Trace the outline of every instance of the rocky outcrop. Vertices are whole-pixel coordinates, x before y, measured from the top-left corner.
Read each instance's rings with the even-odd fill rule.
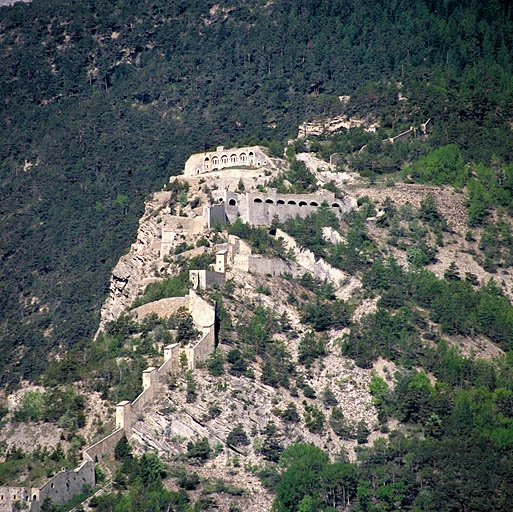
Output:
[[[335,295],[339,298],[346,300],[351,296],[353,291],[361,286],[361,282],[356,278],[332,266],[323,259],[316,257],[312,251],[301,247],[296,243],[295,239],[283,231],[279,229],[276,232],[276,236],[283,239],[286,248],[294,251],[296,263],[300,266],[321,280],[326,280],[334,285],[335,289]]]
[[[139,223],[136,241],[132,244],[128,253],[122,256],[113,270],[109,287],[109,294],[101,310],[101,316],[99,328],[96,334],[97,335],[104,329],[107,323],[118,318],[135,300],[149,282],[158,280],[160,242],[162,217],[166,210],[166,205],[170,197],[170,192],[157,192],[146,204],[144,214]]]
[[[352,128],[356,128],[363,127],[364,131],[372,133],[376,132],[377,128],[379,127],[379,123],[375,122],[369,122],[368,120],[359,118],[352,118],[346,115],[342,115],[331,118],[302,123],[299,127],[297,138],[305,138],[311,135],[321,135],[325,133],[334,133],[343,129],[348,130]]]

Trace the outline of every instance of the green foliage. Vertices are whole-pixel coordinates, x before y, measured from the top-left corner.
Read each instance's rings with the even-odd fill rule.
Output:
[[[124,434],[115,446],[114,455],[115,459],[118,460],[123,461],[132,457],[131,448],[125,435]]]
[[[194,376],[191,370],[186,371],[186,401],[187,403],[191,403],[195,402],[197,397],[196,384],[194,377]]]
[[[239,237],[248,241],[255,253],[270,257],[277,257],[286,258],[286,253],[285,248],[281,239],[277,239],[271,236],[268,229],[260,227],[254,227],[244,223],[238,217],[228,228],[228,233]]]
[[[331,329],[339,329],[349,326],[351,315],[351,310],[346,302],[338,299],[333,301],[320,301],[318,297],[315,303],[310,302],[301,306],[301,321],[311,325],[317,331],[325,331]]]
[[[310,366],[314,360],[325,355],[325,346],[327,339],[323,336],[316,336],[312,331],[306,333],[300,341],[298,347],[299,354],[298,359],[301,364],[305,364],[306,366]]]
[[[211,355],[207,362],[207,367],[211,376],[217,377],[224,374],[224,363],[225,359],[222,350],[216,349]]]
[[[289,192],[298,194],[303,193],[309,193],[314,191],[315,189],[316,180],[312,173],[307,169],[305,163],[294,158],[290,165],[290,169],[286,174],[286,178],[291,184],[291,189]]]
[[[212,450],[210,446],[207,438],[203,438],[194,442],[192,441],[187,444],[187,450],[186,457],[198,463],[202,464],[208,460],[212,454]]]
[[[55,422],[60,426],[71,430],[75,430],[85,426],[85,416],[84,412],[86,400],[84,395],[77,394],[70,388],[63,390],[56,388],[45,392],[35,391],[28,391],[24,394],[21,406],[14,411],[13,419],[20,422],[35,421]]]
[[[18,5],[0,10],[4,36],[0,48],[3,70],[0,86],[3,97],[1,146],[2,204],[2,311],[7,323],[2,332],[0,365],[3,382],[38,375],[45,369],[47,351],[75,345],[93,334],[111,270],[133,240],[146,195],[180,170],[187,155],[223,140],[243,144],[267,140],[282,141],[294,134],[301,121],[338,114],[377,116],[383,123],[375,137],[359,129],[339,134],[339,147],[321,146],[328,153],[334,150],[343,155],[369,144],[362,170],[379,173],[398,169],[403,161],[413,161],[424,152],[421,142],[382,145],[379,140],[432,117],[429,150],[457,145],[466,161],[491,163],[494,153],[508,165],[511,159],[512,45],[510,12],[506,3],[456,5],[437,1],[396,5],[355,3],[343,4],[331,0],[327,3],[279,4],[228,3],[231,14],[221,28],[219,14],[208,14],[213,23],[203,23],[209,5],[140,2],[129,5],[115,1],[109,10],[95,4],[78,11],[75,4],[63,2]],[[180,207],[188,197],[179,189],[172,203]],[[407,103],[398,102],[396,82],[400,80]],[[343,106],[337,96],[351,91],[351,101]],[[12,365],[22,342],[28,350]],[[131,57],[122,62],[118,56],[129,49]],[[63,228],[62,219],[72,217],[76,220]],[[509,191],[508,178],[502,190]]]
[[[244,430],[243,425],[239,423],[230,431],[227,437],[226,442],[228,444],[236,447],[245,446],[249,445],[250,442],[245,431]]]
[[[304,414],[304,422],[306,427],[310,432],[315,433],[322,433],[324,429],[324,424],[325,418],[324,413],[313,404],[309,404],[305,401],[303,402]]]
[[[346,419],[344,416],[342,409],[338,407],[334,407],[332,410],[329,422],[330,426],[336,435],[343,439],[355,439],[355,427],[351,421]]]
[[[454,143],[434,150],[424,157],[418,160],[410,170],[412,177],[426,183],[432,183],[437,185],[450,184],[461,187],[465,184],[466,179],[464,161],[459,149]]]
[[[295,405],[292,401],[287,406],[281,413],[280,415],[284,423],[298,423],[300,420],[300,418]]]

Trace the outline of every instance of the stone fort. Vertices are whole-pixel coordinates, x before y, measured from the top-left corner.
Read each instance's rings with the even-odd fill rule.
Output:
[[[190,270],[191,288],[186,296],[163,299],[139,307],[131,311],[131,315],[139,320],[150,314],[166,317],[181,309],[191,314],[195,327],[200,331],[200,338],[188,347],[176,342],[164,348],[162,366],[147,368],[142,375],[143,392],[133,401],[120,402],[116,407],[114,432],[84,450],[82,463],[73,470],[64,469],[38,487],[0,486],[0,511],[11,511],[15,506],[38,512],[46,497],[60,505],[82,491],[84,485],[95,486],[94,464],[111,453],[123,435],[129,436],[132,424],[165,387],[167,374],[178,370],[185,356],[188,368],[192,370],[207,360],[214,349],[216,341],[216,324],[215,305],[203,299],[198,292],[209,287],[221,286],[225,282],[227,265],[238,271],[275,276],[286,274],[297,276],[300,266],[294,262],[278,258],[268,258],[252,254],[251,247],[243,240],[230,234],[227,243],[217,245],[216,261],[211,270]],[[160,251],[160,258],[167,254],[175,242],[176,235],[182,233],[199,234],[215,225],[234,222],[238,217],[245,223],[257,226],[269,226],[275,217],[282,221],[297,217],[305,217],[324,204],[338,217],[356,207],[356,200],[349,196],[338,198],[331,192],[323,189],[311,194],[280,194],[275,189],[262,190],[253,189],[244,193],[229,190],[225,175],[223,188],[212,190],[213,202],[195,209],[187,217],[168,215],[161,230]],[[239,175],[256,174],[250,179],[259,180],[261,167],[274,166],[263,148],[258,146],[226,149],[220,145],[216,151],[194,154],[187,159],[182,177],[192,182],[208,172],[213,177],[224,174],[215,171],[236,171],[230,179],[239,179]],[[313,268],[301,265],[311,271],[318,271],[319,261],[312,261]],[[159,192],[167,196],[170,192]]]
[[[209,172],[213,172],[232,167],[259,167],[267,165],[268,161],[268,157],[262,147],[257,146],[225,149],[224,146],[218,146],[216,151],[193,154],[188,159],[185,164],[183,175],[190,177]]]
[[[334,193],[327,190],[322,189],[312,194],[281,194],[273,189],[269,189],[265,192],[254,191],[241,194],[227,190],[217,190],[212,193],[214,200],[217,204],[216,220],[222,223],[227,222],[234,222],[239,216],[243,222],[256,226],[269,226],[276,216],[280,222],[292,218],[299,217],[303,218],[316,211],[321,204],[325,203],[338,217],[354,208],[356,204],[355,199],[347,196],[343,199],[336,198]]]

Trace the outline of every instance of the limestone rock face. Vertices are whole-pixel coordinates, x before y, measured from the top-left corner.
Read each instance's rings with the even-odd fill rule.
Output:
[[[104,329],[107,323],[116,319],[128,308],[143,290],[148,283],[158,279],[156,273],[159,269],[159,256],[162,218],[166,203],[169,199],[170,192],[160,192],[153,195],[146,204],[144,214],[139,223],[136,241],[132,244],[128,253],[122,256],[113,270],[109,287],[109,294],[102,308],[100,323],[97,335]]]
[[[294,250],[297,264],[321,280],[326,280],[334,285],[335,289],[335,295],[339,298],[347,300],[355,289],[361,286],[361,282],[355,277],[345,273],[341,270],[334,267],[321,258],[317,258],[312,251],[302,248],[296,243],[295,239],[283,231],[279,229],[275,232],[278,238],[283,238],[286,248]]]

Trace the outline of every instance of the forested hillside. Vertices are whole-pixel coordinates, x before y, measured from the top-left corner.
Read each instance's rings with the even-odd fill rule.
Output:
[[[132,241],[146,194],[159,188],[170,175],[179,173],[188,154],[221,143],[259,141],[284,142],[303,120],[340,113],[367,115],[381,121],[378,139],[431,118],[435,120],[429,148],[456,143],[465,162],[509,163],[512,157],[513,81],[513,9],[509,0],[491,2],[423,1],[282,1],[160,2],[159,1],[37,1],[0,9],[0,112],[2,128],[0,132],[0,306],[1,314],[0,373],[3,383],[39,374],[47,365],[47,356],[58,347],[69,347],[92,336],[112,267]],[[401,82],[406,102],[398,101],[397,82]],[[339,102],[339,95],[351,95],[348,106]],[[390,170],[378,165],[378,173]]]

